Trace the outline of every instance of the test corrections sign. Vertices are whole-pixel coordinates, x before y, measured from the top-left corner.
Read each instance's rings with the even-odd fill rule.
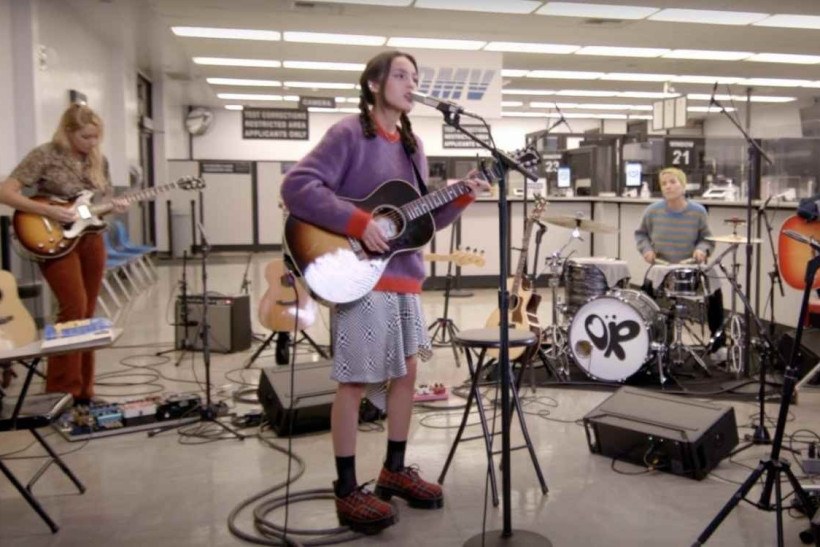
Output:
[[[261,108],[245,108],[242,112],[242,127],[243,139],[309,140],[309,119],[307,110]]]

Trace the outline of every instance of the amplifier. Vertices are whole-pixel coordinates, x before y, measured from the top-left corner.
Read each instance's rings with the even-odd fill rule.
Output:
[[[332,361],[326,360],[315,363],[298,363],[293,367],[272,367],[262,368],[258,390],[258,399],[273,430],[280,436],[330,429],[331,408],[335,395],[336,383],[330,379]],[[293,395],[291,395],[291,372],[295,375],[293,379]]]
[[[624,386],[585,416],[583,420],[591,452],[645,466],[652,465],[661,470],[699,480],[704,478],[739,442],[733,408]]]
[[[251,329],[249,295],[231,296],[208,295],[209,347],[212,352],[231,353],[248,349],[251,345],[252,333]],[[203,295],[192,295],[187,297],[187,306],[183,306],[182,298],[178,297],[176,304],[175,348],[184,349],[202,350],[202,339],[201,335],[203,308]],[[183,311],[187,307],[187,331],[185,325]]]

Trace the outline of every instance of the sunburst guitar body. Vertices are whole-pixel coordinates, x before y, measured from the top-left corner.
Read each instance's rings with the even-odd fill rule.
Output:
[[[784,234],[785,231],[790,230],[820,241],[820,221],[809,222],[794,214],[784,222],[780,230],[778,241],[778,255],[782,278],[791,287],[802,289],[805,284],[806,266],[814,255],[812,248],[808,245],[793,239]],[[817,273],[812,286],[815,289],[820,288],[820,272]]]

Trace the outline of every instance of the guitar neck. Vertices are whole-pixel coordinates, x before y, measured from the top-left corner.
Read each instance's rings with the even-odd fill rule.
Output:
[[[118,197],[126,201],[129,205],[137,202],[155,198],[160,193],[176,188],[177,182],[167,184],[155,187],[129,192]],[[104,215],[110,212],[113,208],[113,204],[110,200],[90,207],[91,212],[96,216]]]
[[[526,263],[528,251],[529,243],[531,236],[532,228],[534,224],[533,220],[527,219],[523,237],[522,246],[511,292],[513,294],[517,294],[520,288],[524,272],[524,267]]]
[[[463,180],[456,183],[427,194],[405,204],[401,208],[408,219],[412,220],[417,218],[447,204],[461,196],[468,194],[470,192],[470,188]]]

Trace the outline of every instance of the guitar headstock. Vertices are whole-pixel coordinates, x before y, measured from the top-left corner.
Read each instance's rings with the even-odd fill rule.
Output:
[[[539,219],[545,210],[548,203],[547,199],[543,196],[539,195],[535,195],[533,199],[533,208],[529,211],[528,218],[529,221],[533,221]]]
[[[481,267],[485,265],[484,251],[472,250],[468,247],[463,250],[457,250],[452,253],[452,260],[458,267],[469,265]]]
[[[181,189],[186,190],[199,190],[204,189],[206,185],[204,180],[200,177],[192,176],[187,176],[181,178],[176,181],[176,186]]]

